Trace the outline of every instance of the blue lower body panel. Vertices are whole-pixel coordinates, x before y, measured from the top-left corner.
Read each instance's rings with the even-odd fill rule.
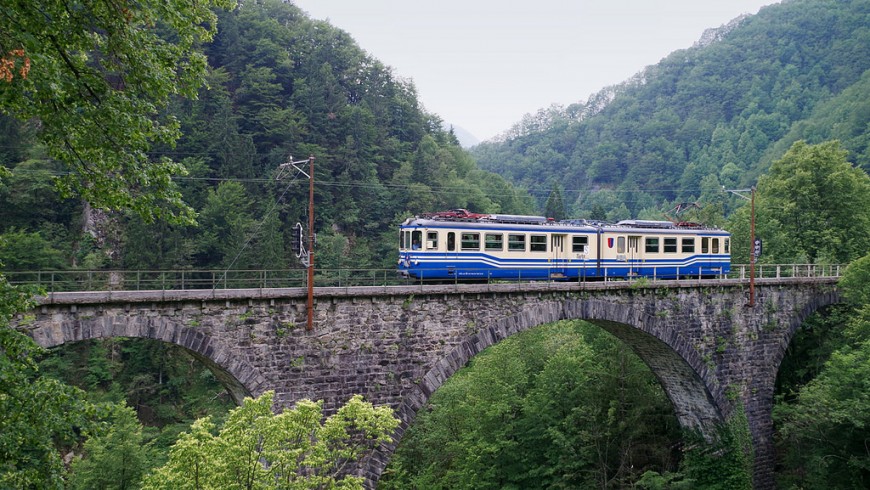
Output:
[[[553,261],[549,260],[507,260],[495,258],[484,254],[464,255],[444,258],[444,254],[431,255],[416,253],[401,253],[398,265],[398,273],[411,278],[425,280],[560,280],[611,279],[645,277],[659,279],[675,279],[679,277],[720,276],[730,272],[730,261],[728,256],[694,256],[681,261],[647,261],[634,263],[623,261],[603,261],[600,265],[594,260]]]

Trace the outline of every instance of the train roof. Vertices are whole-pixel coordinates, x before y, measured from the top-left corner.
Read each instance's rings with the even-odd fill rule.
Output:
[[[635,231],[639,233],[648,233],[655,230],[659,230],[666,233],[695,233],[699,232],[728,233],[720,228],[706,226],[698,223],[645,220],[624,220],[614,223],[593,220],[573,219],[556,221],[551,218],[539,216],[470,213],[462,209],[445,212],[427,214],[407,219],[401,226],[472,228],[484,229],[489,228],[524,229],[539,229],[543,231],[561,229],[581,229],[585,231]]]

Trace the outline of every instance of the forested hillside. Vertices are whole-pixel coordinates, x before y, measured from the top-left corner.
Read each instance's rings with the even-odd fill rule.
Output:
[[[481,144],[471,151],[482,167],[501,174],[535,192],[541,205],[556,181],[564,190],[563,197],[572,215],[587,218],[599,204],[613,218],[645,216],[662,218],[660,212],[675,200],[682,202],[698,199],[702,189],[722,185],[731,188],[750,185],[799,138],[814,144],[837,137],[849,152],[849,160],[870,170],[868,126],[870,119],[870,102],[866,97],[870,64],[870,1],[788,0],[763,8],[757,15],[740,18],[705,36],[703,41],[688,49],[677,51],[622,84],[606,88],[583,103],[554,107],[526,117],[498,141]]]
[[[166,114],[179,120],[182,136],[175,146],[153,149],[151,158],[168,157],[185,165],[189,175],[177,178],[185,201],[198,213],[198,226],[145,222],[136,216],[111,213],[106,217],[75,201],[61,199],[53,189],[51,178],[65,171],[34,142],[35,126],[4,119],[0,123],[0,164],[12,169],[13,175],[0,183],[0,233],[13,237],[0,252],[6,270],[46,268],[223,268],[285,268],[299,265],[288,248],[290,230],[297,221],[307,223],[308,182],[292,176],[275,181],[276,168],[292,156],[297,160],[315,156],[315,226],[320,246],[319,267],[387,267],[394,261],[394,226],[409,214],[450,207],[466,207],[486,212],[530,212],[528,198],[500,177],[479,170],[438,117],[422,110],[413,84],[360,49],[346,33],[322,21],[314,21],[292,4],[268,0],[244,3],[234,11],[219,14],[217,36],[204,48],[209,60],[208,89],[201,89],[197,100],[179,99]]]

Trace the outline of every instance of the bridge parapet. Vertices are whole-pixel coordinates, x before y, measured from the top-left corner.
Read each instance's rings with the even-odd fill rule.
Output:
[[[307,288],[307,271],[303,269],[251,270],[182,270],[58,270],[36,271],[4,271],[7,280],[16,285],[37,285],[50,292],[83,291],[195,290]],[[316,269],[314,284],[320,287],[395,286],[412,284],[411,279],[399,277],[394,269]],[[756,278],[812,278],[839,277],[845,266],[834,264],[756,264]],[[728,276],[720,279],[747,279],[749,275],[749,265],[734,264]],[[659,282],[654,277],[636,280]],[[624,283],[620,278],[613,282]],[[687,278],[682,281],[696,279]]]

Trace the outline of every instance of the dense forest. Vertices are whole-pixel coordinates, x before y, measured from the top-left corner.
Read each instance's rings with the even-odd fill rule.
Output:
[[[541,206],[552,187],[558,183],[571,216],[586,217],[597,212],[615,220],[641,216],[662,220],[662,211],[673,208],[672,203],[711,199],[703,193],[712,187],[747,188],[798,139],[814,144],[837,138],[849,153],[849,160],[866,170],[870,169],[868,129],[870,106],[866,96],[870,78],[870,1],[789,0],[762,8],[757,15],[741,17],[716,30],[710,31],[693,47],[674,52],[655,65],[646,67],[631,79],[593,95],[587,101],[545,109],[527,116],[497,141],[480,144],[471,151],[483,169],[492,170],[533,191]]]
[[[202,87],[188,94],[182,89],[149,119],[162,121],[175,138],[151,135],[147,149],[134,137],[135,159],[109,153],[129,175],[130,194],[107,178],[118,169],[87,173],[58,148],[50,111],[38,115],[11,110],[14,93],[0,92],[0,270],[300,268],[289,244],[293,224],[307,221],[307,182],[294,175],[276,179],[279,164],[315,156],[317,268],[391,268],[395,257],[395,225],[414,213],[457,207],[479,211],[602,219],[659,218],[678,202],[697,201],[696,219],[728,228],[734,234],[734,262],[748,256],[748,206],[721,188],[757,186],[757,233],[765,238],[764,262],[850,263],[843,285],[848,302],[814,317],[799,331],[780,372],[776,413],[779,479],[784,487],[856,488],[870,484],[868,453],[870,328],[870,177],[870,1],[788,0],[732,22],[625,82],[568,107],[554,106],[527,117],[499,139],[465,152],[439,118],[421,108],[414,85],[361,49],[348,34],[279,0],[261,0],[214,12],[217,30],[197,46],[205,56]],[[650,370],[624,345],[590,325],[578,322],[543,326],[492,347],[442,387],[406,434],[381,484],[383,488],[747,488],[751,480],[746,431],[739,417],[722,428],[720,442],[712,447],[677,427],[673,410]],[[257,439],[264,433],[231,433],[240,422],[268,410],[268,399],[253,401],[227,415],[232,403],[207,368],[182,349],[130,339],[83,343],[30,357],[39,351],[5,327],[14,313],[27,308],[26,292],[10,287],[0,275],[0,395],[2,413],[16,416],[0,420],[0,453],[13,464],[0,467],[0,484],[27,481],[35,488],[168,488],[187,476],[183,458],[220,458],[238,438]],[[141,165],[144,160],[175,174],[171,181]],[[44,406],[26,400],[50,399]],[[318,407],[302,407],[319,417]]]

